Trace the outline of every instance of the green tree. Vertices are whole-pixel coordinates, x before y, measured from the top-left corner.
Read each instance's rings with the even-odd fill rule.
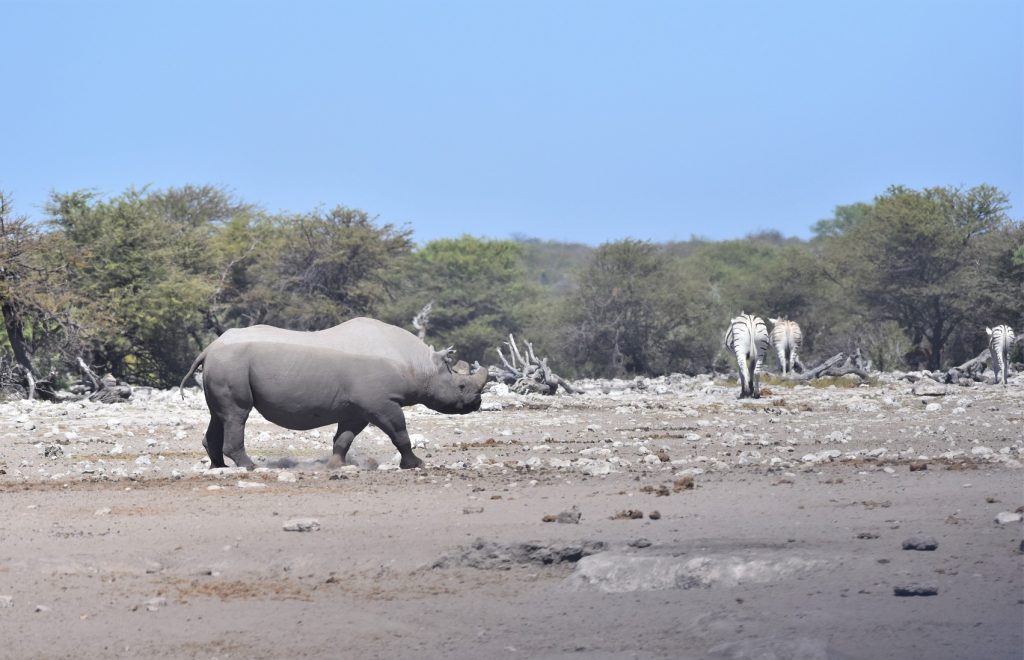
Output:
[[[69,276],[76,300],[73,316],[90,361],[120,377],[135,381],[167,385],[174,384],[197,351],[189,339],[198,336],[204,325],[205,309],[214,288],[206,271],[208,261],[204,246],[212,230],[211,226],[174,213],[170,200],[180,196],[175,192],[153,195],[131,188],[121,195],[105,201],[86,191],[53,195],[48,209],[51,225],[61,233],[60,254],[69,266]]]
[[[454,345],[465,360],[484,360],[487,351],[501,345],[509,333],[516,333],[527,327],[537,311],[534,306],[539,289],[528,283],[522,260],[523,252],[521,245],[515,241],[486,239],[463,236],[456,239],[441,239],[430,242],[416,252],[408,275],[407,288],[402,298],[388,313],[392,321],[403,326],[409,325],[413,316],[427,303],[433,303],[425,340],[440,346]]]
[[[664,373],[670,369],[678,352],[678,344],[685,336],[686,313],[694,291],[679,288],[683,280],[673,259],[649,242],[628,239],[602,245],[596,250],[591,260],[579,273],[576,290],[566,302],[567,339],[564,352],[572,357],[577,370],[589,374],[607,376],[648,373]]]
[[[54,240],[29,222],[25,217],[14,215],[10,197],[0,191],[0,310],[2,314],[2,334],[9,351],[8,355],[21,370],[20,378],[12,378],[24,383],[28,396],[33,396],[38,381],[46,391],[57,384],[54,380],[62,360],[62,353],[66,352],[75,335],[67,317],[68,299],[64,268],[59,261],[48,258]],[[4,364],[3,379],[12,376]]]
[[[926,342],[929,349],[928,368],[939,369],[947,342],[965,321],[975,318],[979,309],[1012,304],[1003,284],[1005,277],[992,257],[989,237],[1016,226],[1007,216],[1008,198],[996,188],[983,185],[967,190],[945,187],[915,190],[895,185],[873,202],[856,223],[842,223],[835,233],[828,235],[825,256],[835,279],[861,308],[869,311],[876,322],[894,321],[909,334],[914,344]]]
[[[269,218],[269,223],[247,228],[249,237],[257,240],[255,254],[250,261],[251,288],[244,302],[250,308],[245,314],[255,323],[266,323],[294,329],[313,330],[321,329],[360,315],[374,315],[395,296],[404,264],[412,252],[411,230],[397,228],[390,224],[377,224],[376,220],[364,211],[339,206],[330,210]]]

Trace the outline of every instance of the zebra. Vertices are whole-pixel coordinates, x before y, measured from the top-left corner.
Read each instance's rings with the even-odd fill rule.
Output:
[[[742,313],[731,320],[731,325],[724,338],[724,344],[735,354],[740,378],[741,392],[739,398],[751,397],[760,398],[759,377],[762,363],[769,346],[769,338],[766,325],[760,317]]]
[[[771,336],[771,342],[775,348],[781,369],[783,375],[792,374],[794,366],[798,361],[797,355],[802,343],[802,332],[798,324],[794,321],[783,318],[770,318],[769,320],[773,325]]]
[[[994,328],[986,327],[986,332],[989,337],[988,341],[992,362],[992,367],[995,374],[995,382],[1006,385],[1007,380],[1010,356],[1015,339],[1014,333],[1011,327],[1007,325],[999,325]]]

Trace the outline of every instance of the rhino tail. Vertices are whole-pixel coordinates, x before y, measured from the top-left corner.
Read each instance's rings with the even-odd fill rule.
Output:
[[[196,358],[193,362],[190,368],[183,378],[179,386],[179,392],[183,400],[185,397],[183,389],[185,382],[194,374],[197,369],[204,361],[210,347],[206,347]]]

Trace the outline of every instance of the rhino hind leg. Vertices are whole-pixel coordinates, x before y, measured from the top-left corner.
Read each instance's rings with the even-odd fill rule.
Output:
[[[333,442],[333,453],[328,465],[345,465],[347,454],[355,437],[364,430],[368,423],[366,420],[362,419],[340,420]]]
[[[404,415],[401,406],[396,403],[388,403],[390,404],[368,414],[370,421],[388,436],[401,455],[400,465],[401,469],[409,469],[423,466],[423,461],[413,453],[410,439],[407,430]]]
[[[227,457],[231,458],[238,467],[243,467],[251,469],[255,467],[254,463],[245,451],[244,442],[244,438],[245,418],[240,419],[230,418],[223,422],[224,429],[223,438],[223,452]]]
[[[221,421],[216,416],[212,416],[202,443],[207,452],[211,462],[210,468],[226,467],[223,456],[224,429]]]

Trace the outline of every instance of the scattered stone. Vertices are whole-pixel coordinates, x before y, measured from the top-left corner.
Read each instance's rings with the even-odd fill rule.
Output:
[[[644,516],[643,512],[639,510],[630,509],[626,510],[620,511],[609,517],[614,520],[619,519],[642,519]]]
[[[628,542],[628,547],[641,548],[646,548],[651,546],[653,544],[648,539],[641,537]]]
[[[557,518],[557,516],[553,514],[545,514],[542,519],[543,522],[547,523],[551,523],[556,522]]]
[[[940,411],[942,408],[941,404],[936,402],[932,402],[927,404],[925,409],[929,412],[933,412]]]
[[[475,507],[463,507],[463,514],[469,515],[470,514],[478,514],[483,513],[484,510],[482,506]]]
[[[948,393],[945,385],[936,382],[928,378],[925,378],[915,383],[912,389],[912,393],[916,396],[944,396]]]
[[[651,511],[648,515],[649,519],[654,520],[659,520],[661,517],[661,513],[657,510],[653,510],[655,511]]]
[[[50,607],[43,605],[39,604],[41,605],[36,605],[36,606],[34,610],[36,613],[43,613],[48,612],[52,609]]]
[[[929,551],[933,551],[937,549],[938,545],[938,541],[933,537],[912,537],[903,541],[902,546],[903,550]]]
[[[894,586],[894,595],[898,597],[930,596],[934,596],[938,594],[938,587],[933,585],[907,584],[905,585]]]
[[[666,463],[671,461],[671,458],[667,451],[663,450],[659,450],[655,455],[660,461]]]
[[[909,465],[909,469],[911,472],[922,471],[927,470],[928,465],[925,461],[921,460],[914,460]]]
[[[642,492],[659,496],[669,496],[671,492],[666,484],[661,484],[656,487],[650,485],[644,486],[639,490]]]
[[[241,480],[236,483],[238,488],[247,489],[260,489],[267,487],[266,483]]]
[[[311,518],[300,518],[287,521],[283,524],[283,530],[286,531],[303,532],[316,531],[320,530],[321,526],[318,520]]]
[[[676,479],[673,483],[673,491],[678,493],[684,490],[691,490],[695,488],[695,483],[692,476],[687,475]]]
[[[44,448],[44,457],[49,458],[56,458],[62,456],[64,453],[62,448],[58,445],[52,445]]]
[[[0,595],[0,609],[12,608],[14,604],[13,596],[7,595]]]
[[[870,540],[879,538],[879,534],[871,532],[862,532],[857,534],[856,538],[859,539]]]
[[[1003,525],[1021,522],[1024,517],[1021,513],[1019,513],[1004,511],[1003,512],[999,512],[995,518],[995,522],[1000,525]]]
[[[285,471],[281,471],[277,476],[277,481],[281,482],[290,483],[295,483],[297,480],[297,475],[293,472]]]
[[[579,524],[582,514],[574,505],[570,510],[561,512],[557,516],[555,522],[566,524]]]
[[[110,507],[103,507],[96,510],[94,513],[95,516],[100,516],[107,515],[111,514],[112,510]]]
[[[575,563],[586,557],[605,550],[605,544],[600,541],[583,541],[571,544],[545,544],[538,542],[531,542],[506,545],[477,539],[470,548],[443,556],[430,566],[434,569],[442,569],[460,566],[489,570],[510,570],[514,565],[529,564],[554,565],[566,563]]]

